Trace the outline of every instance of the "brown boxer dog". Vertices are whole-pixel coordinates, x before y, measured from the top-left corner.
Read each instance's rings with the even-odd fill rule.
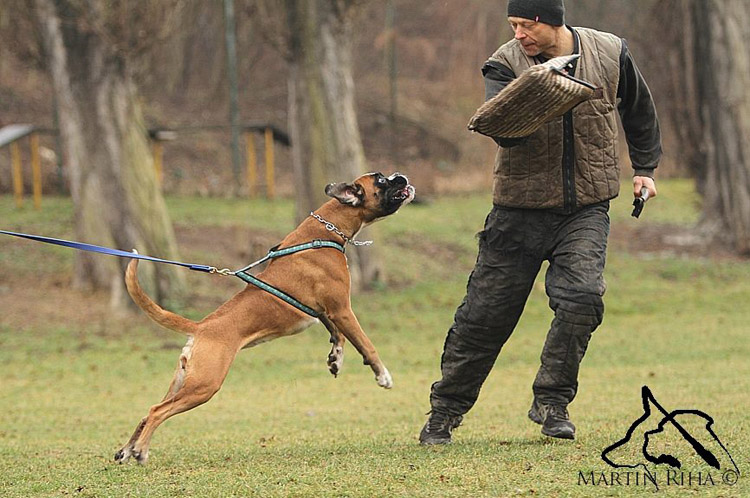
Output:
[[[240,350],[280,337],[300,333],[318,320],[253,285],[249,285],[200,322],[195,322],[161,308],[141,290],[136,276],[138,261],[134,259],[129,263],[125,277],[128,291],[135,303],[160,325],[188,336],[167,394],[160,403],[151,407],[147,416],[141,420],[127,444],[115,454],[115,461],[122,463],[133,457],[140,463],[146,463],[151,438],[156,428],[170,417],[205,403],[220,389],[235,356]],[[371,342],[365,334],[351,308],[350,295],[350,276],[345,255],[334,248],[319,248],[272,259],[258,278],[290,295],[320,314],[320,320],[330,332],[332,347],[327,363],[330,372],[336,376],[341,369],[345,339],[349,340],[364,358],[364,363],[372,368],[378,385],[388,389],[392,387],[392,379]],[[314,212],[318,217],[309,216],[281,242],[279,249],[317,240],[332,240],[345,245],[365,226],[396,211],[413,200],[415,191],[406,177],[397,173],[388,177],[371,172],[350,183],[329,184],[324,191],[333,198]]]

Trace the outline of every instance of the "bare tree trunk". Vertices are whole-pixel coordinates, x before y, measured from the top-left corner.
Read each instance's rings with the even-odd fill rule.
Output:
[[[59,108],[63,151],[74,207],[76,238],[87,242],[124,249],[137,248],[142,252],[171,259],[177,257],[175,238],[163,199],[158,188],[142,116],[134,87],[123,58],[89,22],[81,22],[77,3],[64,0],[35,0],[36,13],[46,52],[47,63]],[[105,288],[111,291],[112,307],[119,308],[130,302],[124,291],[123,272],[126,261],[78,252],[75,261],[74,284],[78,289]],[[157,264],[149,286],[158,299],[177,296],[182,287],[182,275],[170,267]],[[88,2],[88,15],[95,19],[103,14],[97,10],[108,8],[107,4]]]
[[[661,78],[656,78],[652,84],[666,97],[660,104],[677,141],[677,146],[672,152],[676,157],[678,163],[688,167],[690,171],[702,183],[706,178],[706,158],[702,143],[704,129],[699,102],[698,87],[699,74],[705,66],[705,62],[697,58],[696,44],[702,30],[702,23],[696,24],[692,3],[681,0],[666,0],[657,4],[651,17],[651,24],[645,31],[662,32],[663,42],[658,44],[645,44],[651,58],[662,61],[665,67]],[[663,20],[667,18],[671,20],[665,27]],[[672,48],[664,51],[664,46]]]
[[[731,242],[739,253],[750,254],[750,101],[747,97],[747,89],[750,85],[750,65],[743,51],[750,36],[750,4],[743,0],[711,0],[694,2],[694,18],[701,29],[696,46],[695,60],[707,62],[708,67],[699,72],[698,87],[701,120],[704,126],[703,141],[706,158],[705,181],[701,188],[704,198],[704,205],[701,226],[707,233],[717,239]]]
[[[665,41],[659,45],[674,48],[667,54],[668,70],[664,72],[671,75],[669,114],[680,141],[677,152],[679,159],[689,165],[696,175],[698,189],[703,197],[703,213],[698,229],[708,240],[731,245],[741,254],[750,254],[750,101],[747,97],[747,89],[750,84],[750,64],[743,51],[750,36],[750,4],[744,0],[670,0],[657,5],[655,18],[664,19],[666,14],[671,20]]]
[[[352,71],[352,45],[353,33],[352,18],[355,2],[338,0],[286,0],[290,38],[289,105],[289,124],[294,149],[293,156],[297,194],[297,215],[298,222],[325,201],[324,186],[335,181],[349,181],[366,172],[366,163],[356,115]],[[369,285],[382,277],[382,268],[372,247],[350,250],[353,287],[358,288]],[[372,237],[370,228],[360,233],[360,238]]]

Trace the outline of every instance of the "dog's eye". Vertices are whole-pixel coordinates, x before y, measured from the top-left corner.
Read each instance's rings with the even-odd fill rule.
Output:
[[[386,184],[386,179],[384,177],[380,177],[377,181],[378,184],[382,185]]]

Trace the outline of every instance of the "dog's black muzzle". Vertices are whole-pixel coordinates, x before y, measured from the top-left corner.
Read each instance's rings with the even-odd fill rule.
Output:
[[[394,212],[400,208],[402,204],[413,199],[414,193],[414,188],[410,185],[407,177],[399,173],[395,173],[389,177],[385,178],[385,185],[381,188],[384,192],[383,199],[383,207],[385,212],[389,214]]]

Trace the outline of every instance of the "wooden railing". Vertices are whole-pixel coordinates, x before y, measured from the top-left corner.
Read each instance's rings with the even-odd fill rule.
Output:
[[[10,150],[13,191],[17,208],[22,208],[24,200],[23,167],[19,142],[29,136],[29,141],[31,157],[33,201],[35,209],[41,209],[42,195],[42,187],[41,166],[39,152],[39,134],[49,130],[41,130],[33,125],[23,124],[13,124],[0,128],[0,150],[7,145]]]
[[[42,181],[39,138],[39,134],[56,134],[56,130],[44,129],[28,124],[12,124],[0,128],[0,150],[6,146],[10,149],[12,183],[16,206],[22,208],[24,200],[23,166],[20,142],[28,136],[31,160],[33,201],[35,209],[41,209],[42,201]],[[271,199],[275,198],[275,171],[274,144],[279,143],[284,146],[291,146],[290,138],[286,132],[268,123],[250,123],[242,126],[246,148],[246,166],[245,179],[250,197],[258,196],[259,186],[258,162],[255,144],[255,134],[262,134],[264,146],[264,159],[265,193],[267,198]],[[180,133],[211,130],[225,130],[231,127],[218,125],[219,126],[186,126],[168,129],[156,128],[147,130],[152,144],[152,150],[157,178],[161,185],[163,178],[163,142],[178,139]]]
[[[264,146],[264,159],[265,193],[267,198],[271,199],[275,198],[275,167],[274,144],[278,143],[284,146],[291,146],[290,138],[286,132],[269,123],[252,123],[241,126],[245,140],[246,164],[245,179],[250,198],[258,195],[259,187],[258,155],[255,144],[255,134],[262,134]],[[152,142],[152,150],[157,177],[161,184],[163,178],[163,142],[175,140],[182,134],[197,131],[228,130],[230,126],[185,126],[170,128],[149,128],[149,136]]]

